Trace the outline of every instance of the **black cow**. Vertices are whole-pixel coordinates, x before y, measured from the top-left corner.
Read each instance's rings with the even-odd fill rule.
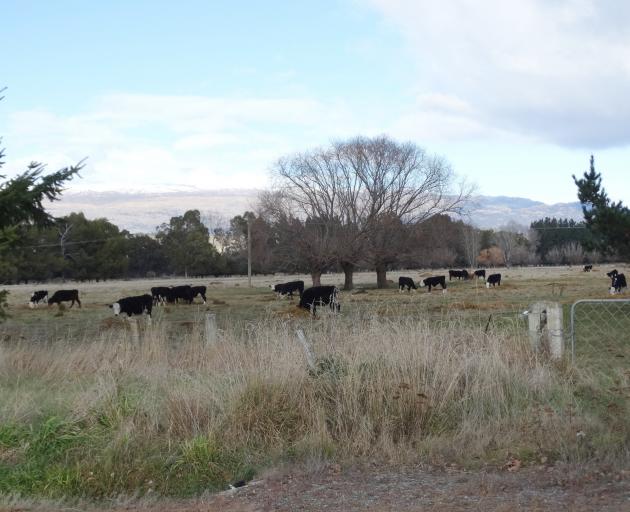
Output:
[[[317,305],[328,305],[333,312],[340,312],[340,305],[338,301],[338,295],[339,291],[337,287],[333,286],[317,286],[305,290],[302,294],[298,307],[312,311],[313,316],[315,314]]]
[[[48,291],[46,290],[38,290],[40,291],[35,291],[31,297],[29,303],[29,307],[33,308],[41,302],[47,299],[48,295]]]
[[[462,279],[466,280],[469,279],[469,275],[467,270],[449,270],[449,281],[454,277],[458,279]]]
[[[617,293],[621,293],[623,288],[627,288],[627,282],[624,274],[617,274],[613,279],[612,281],[611,292]]]
[[[75,300],[81,308],[81,303],[79,299],[78,290],[74,289],[72,290],[58,290],[49,298],[48,302],[48,306],[56,303],[60,306],[61,302],[71,301],[71,308],[74,304]]]
[[[206,297],[206,293],[207,287],[205,286],[192,286],[191,289],[192,289],[193,299],[199,294],[202,298],[203,302],[205,305],[207,300]]]
[[[484,278],[484,282],[485,281],[486,275],[486,270],[484,269],[479,269],[474,271],[474,276],[478,279],[482,277]]]
[[[586,272],[590,272],[592,269],[593,265],[591,264],[587,265],[584,265],[583,271]]]
[[[301,298],[304,291],[304,281],[299,280],[280,284],[270,285],[270,288],[279,296],[289,295],[289,297],[293,297],[293,292],[298,292]]]
[[[152,295],[145,294],[138,296],[134,296],[122,298],[108,306],[114,310],[114,315],[125,314],[129,317],[133,315],[142,315],[145,311],[150,318],[151,316],[154,299]]]
[[[154,305],[160,303],[164,304],[167,300],[167,298],[170,292],[170,287],[151,287],[151,293],[153,300]]]
[[[614,269],[606,274],[609,278],[613,279],[618,275],[618,271],[615,269]]]
[[[414,282],[412,278],[406,277],[399,277],[398,283],[399,291],[400,292],[402,292],[406,287],[408,292],[412,289],[417,289],[417,287]]]
[[[446,288],[446,281],[445,276],[435,276],[424,279],[422,282],[423,287],[428,286],[428,292],[431,292],[431,288],[440,285],[445,292]]]
[[[501,286],[501,274],[492,274],[488,276],[486,283],[486,287],[489,288],[491,284],[494,288],[495,285]]]
[[[167,295],[167,301],[170,303],[177,303],[180,299],[189,304],[192,304],[194,296],[193,297],[192,287],[189,285],[183,285],[179,286],[175,286],[170,288]]]

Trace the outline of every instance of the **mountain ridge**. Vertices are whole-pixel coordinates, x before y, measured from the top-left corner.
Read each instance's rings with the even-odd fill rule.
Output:
[[[228,189],[206,190],[190,190],[142,192],[138,191],[66,191],[59,201],[50,203],[49,209],[54,216],[61,216],[74,212],[81,211],[89,218],[97,218],[104,217],[120,227],[135,233],[152,233],[160,225],[174,216],[180,215],[190,209],[199,209],[210,228],[228,225],[229,219],[248,210],[255,210],[259,189]],[[579,202],[547,204],[543,202],[521,197],[477,195],[471,198],[470,214],[464,217],[465,222],[470,222],[481,228],[497,228],[511,222],[527,226],[533,221],[546,217],[582,219],[581,207]]]

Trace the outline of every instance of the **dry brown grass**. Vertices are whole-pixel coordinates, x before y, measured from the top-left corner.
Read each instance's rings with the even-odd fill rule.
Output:
[[[253,452],[276,453],[297,452],[320,456],[333,453],[340,457],[372,456],[388,459],[426,456],[471,460],[506,451],[550,452],[565,458],[581,453],[575,433],[581,430],[593,435],[606,427],[587,411],[581,411],[573,393],[575,376],[532,354],[523,338],[515,333],[486,335],[456,324],[440,328],[415,320],[390,322],[376,317],[367,322],[346,322],[330,316],[311,322],[307,333],[319,358],[317,371],[308,373],[300,344],[295,341],[292,321],[271,320],[248,326],[240,338],[225,332],[214,346],[204,346],[202,335],[191,326],[179,344],[166,340],[159,324],[147,328],[142,344],[133,346],[126,331],[112,332],[95,341],[72,345],[61,342],[40,347],[25,342],[3,347],[0,368],[5,386],[12,381],[11,394],[3,394],[0,410],[4,423],[35,421],[44,411],[34,403],[47,404],[77,420],[93,422],[99,414],[114,415],[112,422],[129,437],[160,438],[171,444],[196,436],[218,436],[230,446],[248,446]],[[134,395],[131,413],[118,410],[121,392]]]
[[[172,320],[166,307],[150,327],[141,325],[141,344],[133,345],[129,327],[119,319],[98,319],[99,334],[82,340],[60,338],[46,344],[13,337],[0,345],[0,425],[12,428],[4,441],[0,432],[0,480],[5,459],[12,469],[25,467],[38,429],[52,417],[90,441],[63,448],[52,462],[66,471],[63,477],[36,474],[47,483],[46,492],[34,481],[20,488],[28,493],[108,495],[145,489],[147,481],[155,482],[155,490],[165,494],[190,494],[244,475],[247,467],[257,468],[287,460],[348,460],[359,458],[392,462],[453,461],[470,465],[486,463],[503,464],[511,456],[523,461],[608,459],[624,464],[630,460],[630,431],[627,424],[628,398],[610,390],[630,389],[630,373],[613,368],[605,380],[587,368],[552,363],[529,349],[521,320],[505,322],[485,333],[487,312],[508,309],[516,296],[508,287],[492,290],[462,282],[444,294],[399,294],[390,290],[373,290],[360,294],[344,294],[343,316],[328,315],[324,307],[316,320],[289,301],[262,301],[271,306],[255,319],[219,324],[219,340],[206,347],[201,322],[182,316]],[[230,304],[246,304],[265,297],[233,283],[219,295]],[[304,330],[316,356],[316,369],[309,371],[302,348],[294,336],[297,328]],[[445,313],[438,321],[423,316],[421,306]],[[523,291],[540,285],[526,281],[514,286]],[[101,311],[102,289],[94,300],[93,311]],[[473,311],[483,312],[483,322],[470,322]],[[82,315],[86,312],[69,311],[67,315]]]

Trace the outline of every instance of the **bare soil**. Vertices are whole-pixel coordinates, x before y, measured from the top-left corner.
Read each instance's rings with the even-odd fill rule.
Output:
[[[236,489],[194,500],[141,502],[129,503],[108,510],[119,512],[125,511],[146,512],[215,512],[312,511],[339,512],[364,511],[376,512],[465,511],[475,510],[491,512],[533,511],[571,511],[630,512],[630,470],[588,466],[540,466],[521,468],[509,463],[505,468],[469,471],[454,467],[430,467],[420,466],[391,468],[374,465],[366,465],[344,468],[334,464],[315,471],[293,469],[275,473]],[[22,506],[3,510],[44,510],[40,507],[33,508]],[[77,510],[74,506],[64,510]]]

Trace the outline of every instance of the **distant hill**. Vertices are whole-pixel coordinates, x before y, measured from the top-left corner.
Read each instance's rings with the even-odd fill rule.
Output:
[[[225,225],[234,216],[255,208],[259,191],[252,189],[229,189],[227,190],[210,190],[176,191],[154,193],[134,192],[125,193],[112,191],[104,192],[66,192],[60,201],[50,204],[50,210],[54,215],[61,216],[74,211],[82,211],[89,218],[105,217],[115,224],[134,233],[152,233],[161,224],[189,209],[198,209],[209,221],[212,226]],[[583,219],[579,202],[567,203],[547,204],[525,198],[500,196],[478,196],[473,199],[470,209],[471,213],[467,220],[482,228],[497,228],[511,221],[528,226],[531,221],[546,217]]]
[[[579,202],[549,204],[524,198],[501,196],[478,196],[473,198],[470,219],[476,226],[484,228],[496,228],[506,224],[511,221],[528,226],[531,222],[545,217],[568,218],[576,220],[583,220],[581,206]]]

